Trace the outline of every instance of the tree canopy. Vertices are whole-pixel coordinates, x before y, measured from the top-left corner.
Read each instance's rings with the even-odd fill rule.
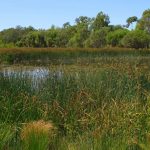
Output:
[[[144,11],[142,16],[137,25],[137,29],[144,30],[150,33],[150,9]]]
[[[150,9],[148,9],[143,12],[142,17],[138,19],[135,15],[126,19],[126,25],[114,25],[110,24],[110,17],[102,11],[97,14],[96,17],[80,16],[75,19],[75,23],[72,25],[68,22],[64,23],[62,27],[51,26],[48,30],[40,29],[36,29],[31,26],[27,27],[23,27],[19,26],[12,28],[6,29],[0,32],[0,47],[60,47],[64,48],[67,47],[71,47],[78,48],[76,47],[84,48],[82,47],[100,48],[108,46],[116,47],[120,47],[143,48],[149,48],[150,44]],[[137,27],[131,31],[130,25],[135,22]]]

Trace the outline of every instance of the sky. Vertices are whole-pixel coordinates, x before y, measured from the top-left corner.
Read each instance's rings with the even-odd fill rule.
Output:
[[[1,0],[0,17],[0,30],[6,29],[11,27],[15,27],[18,25],[20,25],[24,27],[30,26],[30,25],[38,29],[47,29],[51,27],[53,25],[60,27],[66,22],[70,22],[72,24],[76,23],[75,22],[75,18],[82,16],[94,17],[101,11],[109,15],[111,24],[116,24],[114,25],[121,24],[126,24],[126,19],[131,16],[136,16],[140,18],[142,14],[143,11],[149,8],[150,8],[150,0]]]

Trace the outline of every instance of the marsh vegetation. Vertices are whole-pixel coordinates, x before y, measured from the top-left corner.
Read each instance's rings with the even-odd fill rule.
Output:
[[[0,51],[1,64],[0,73],[0,149],[9,150],[36,150],[45,150],[50,149],[55,150],[100,150],[134,150],[141,149],[148,150],[150,143],[149,137],[150,135],[150,70],[149,51],[139,50],[101,50],[96,49],[90,50],[67,50],[63,49],[51,50],[34,50],[33,51],[25,50]]]

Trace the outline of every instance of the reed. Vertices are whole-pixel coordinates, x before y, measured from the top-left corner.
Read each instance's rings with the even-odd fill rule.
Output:
[[[85,150],[89,148],[94,150],[101,149],[115,150],[120,149],[124,150],[129,149],[133,149],[145,147],[147,148],[149,144],[148,139],[148,134],[150,130],[149,125],[149,113],[150,107],[149,103],[150,83],[150,64],[148,55],[137,57],[136,55],[132,56],[126,56],[124,55],[116,57],[99,57],[95,58],[94,54],[86,58],[78,59],[80,62],[73,65],[52,65],[48,67],[50,73],[42,80],[34,78],[34,83],[38,83],[33,85],[32,78],[28,74],[24,74],[22,70],[18,73],[12,73],[10,77],[8,73],[0,73],[0,122],[14,125],[20,127],[21,138],[26,147],[33,144],[33,147],[38,145],[37,138],[41,139],[42,143],[46,142],[44,149],[51,143],[49,129],[51,130],[50,126],[54,127],[48,122],[52,121],[57,129],[58,133],[54,139],[52,149],[58,149],[62,150],[69,149]],[[14,139],[18,145],[23,144],[18,140],[20,137],[20,133],[18,133]],[[91,63],[93,56],[95,61]],[[90,63],[87,64],[83,61],[85,60]],[[37,121],[35,120],[47,120],[45,121]],[[22,127],[22,123],[27,125]],[[33,136],[32,131],[36,131]],[[36,88],[34,85],[40,85]]]
[[[104,58],[107,57],[124,57],[129,56],[135,57],[140,56],[144,56],[146,57],[150,55],[150,51],[148,50],[139,50],[120,48],[113,48],[93,49],[78,49],[68,48],[64,49],[60,48],[36,48],[17,48],[11,49],[3,48],[5,49],[0,49],[0,63],[3,64],[21,64],[19,63],[26,64],[39,64],[37,65],[46,64],[57,64],[64,63],[62,64],[74,63],[79,59],[85,58],[87,60],[96,58],[100,57]],[[86,60],[85,64],[87,62]]]

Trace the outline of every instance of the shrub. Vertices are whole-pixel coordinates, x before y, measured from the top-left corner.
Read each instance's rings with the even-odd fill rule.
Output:
[[[118,30],[108,33],[107,38],[106,36],[107,41],[107,45],[108,44],[112,46],[121,46],[121,41],[124,36],[129,32],[127,29],[118,29]]]
[[[106,36],[109,31],[109,28],[105,27],[104,27],[100,29],[92,32],[89,38],[85,41],[84,46],[85,44],[85,47],[97,48],[101,48],[106,46]]]
[[[134,30],[136,31],[132,31],[127,34],[122,40],[122,43],[124,47],[133,48],[139,49],[140,48],[149,48],[150,40],[150,36],[145,32],[141,30]]]

